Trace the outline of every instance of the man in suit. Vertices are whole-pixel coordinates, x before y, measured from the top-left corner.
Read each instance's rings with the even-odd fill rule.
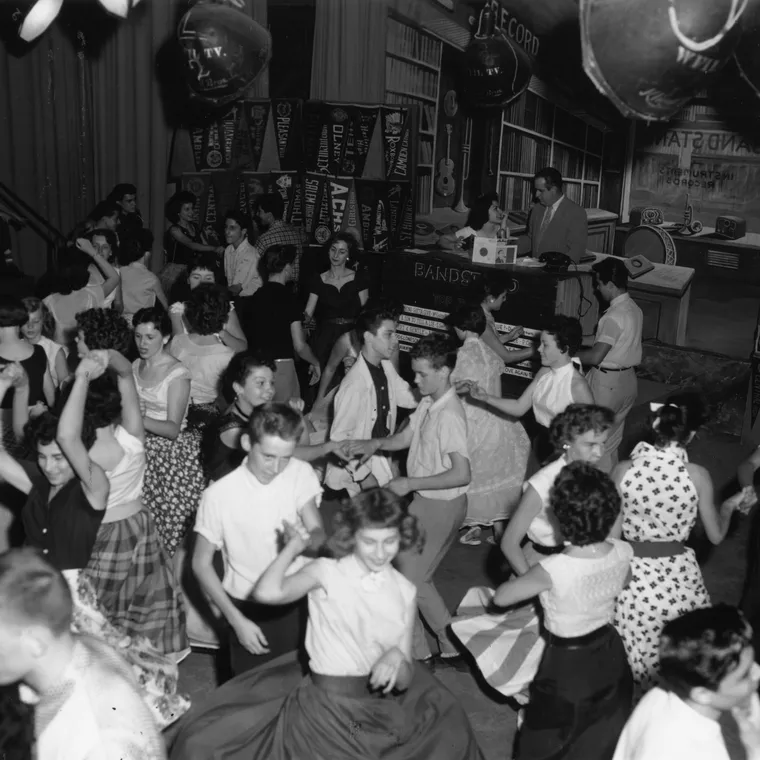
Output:
[[[586,211],[565,196],[562,191],[563,181],[560,172],[553,168],[548,167],[538,171],[534,177],[534,188],[538,204],[532,209],[528,222],[527,233],[518,238],[518,255],[529,253],[536,258],[546,252],[560,252],[566,254],[577,264],[586,253],[588,230]]]

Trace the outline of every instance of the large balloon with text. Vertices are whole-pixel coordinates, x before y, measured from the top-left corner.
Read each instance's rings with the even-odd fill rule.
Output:
[[[651,121],[667,121],[701,90],[710,85],[713,78],[730,60],[740,34],[740,24],[749,0],[588,0],[580,0],[581,37],[585,72],[600,92],[608,98],[624,116]]]
[[[240,98],[266,68],[271,57],[272,41],[269,32],[250,17],[235,9],[211,2],[202,1],[197,4],[181,19],[178,29],[178,36],[186,57],[185,77],[191,96],[196,100],[213,107],[223,106]]]
[[[495,23],[491,8],[486,6],[480,14],[478,29],[464,53],[464,65],[458,76],[458,99],[464,104],[476,109],[499,109],[519,96],[527,87],[532,76],[533,60],[527,51],[494,27]]]
[[[734,57],[741,76],[749,85],[757,96],[760,97],[760,2],[754,0],[742,21],[742,28],[741,35],[734,52]]]

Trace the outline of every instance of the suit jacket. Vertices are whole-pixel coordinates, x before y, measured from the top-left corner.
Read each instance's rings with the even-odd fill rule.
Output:
[[[343,379],[334,399],[334,415],[329,438],[335,441],[350,440],[365,440],[371,438],[373,427],[378,415],[377,398],[373,380],[364,358],[361,354]],[[380,486],[386,485],[393,477],[391,462],[385,455],[375,455],[361,467],[350,465],[346,467],[328,463],[325,482],[333,490],[346,489],[351,497],[360,491],[359,483],[370,474],[375,475]],[[381,366],[387,378],[390,407],[388,425],[391,434],[395,433],[397,407],[412,408],[417,407],[417,398],[407,382],[400,377],[390,361],[382,360]]]
[[[566,254],[577,264],[586,253],[588,230],[587,214],[584,209],[564,196],[543,235],[535,247],[533,242],[538,236],[544,215],[549,209],[540,204],[535,205],[530,214],[527,233],[518,239],[518,254],[530,252],[535,259],[545,252],[560,252]]]

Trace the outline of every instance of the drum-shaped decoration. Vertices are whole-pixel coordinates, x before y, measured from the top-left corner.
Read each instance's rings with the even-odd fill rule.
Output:
[[[533,62],[531,56],[521,47],[501,32],[494,30],[494,18],[490,7],[485,7],[481,13],[477,31],[464,53],[464,64],[458,78],[457,94],[460,101],[471,107],[481,109],[492,109],[501,108],[520,95],[528,87],[532,74]]]
[[[629,232],[624,241],[623,250],[624,257],[631,258],[641,255],[654,263],[660,263],[670,265],[676,265],[676,248],[674,240],[668,232],[656,226],[644,224],[633,229]]]
[[[215,107],[227,104],[239,99],[265,69],[271,57],[272,41],[269,32],[250,17],[233,8],[209,2],[199,2],[181,19],[178,29],[178,37],[186,56],[186,79],[191,95],[204,103]]]
[[[734,53],[734,58],[741,76],[749,85],[758,97],[760,96],[760,3],[754,2],[743,17],[741,34]]]
[[[667,120],[690,101],[698,91],[706,87],[732,56],[740,33],[740,21],[746,9],[747,0],[637,0],[580,0],[581,37],[585,72],[597,88],[627,117],[655,121]]]

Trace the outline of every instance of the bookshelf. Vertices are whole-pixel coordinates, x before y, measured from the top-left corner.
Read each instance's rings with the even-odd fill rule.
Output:
[[[565,182],[564,192],[569,199],[586,208],[595,208],[599,206],[605,133],[529,89],[522,96],[504,109],[501,121],[501,133],[499,145],[499,195],[505,209],[513,211],[529,211],[533,195],[533,177],[536,171],[546,166],[552,166],[559,170]]]
[[[436,152],[436,137],[441,69],[442,41],[417,29],[391,14],[388,19],[386,47],[386,78],[385,82],[386,100],[388,104],[419,106],[420,117],[415,195],[417,200],[417,213],[426,214],[432,212],[434,183],[434,163]]]

